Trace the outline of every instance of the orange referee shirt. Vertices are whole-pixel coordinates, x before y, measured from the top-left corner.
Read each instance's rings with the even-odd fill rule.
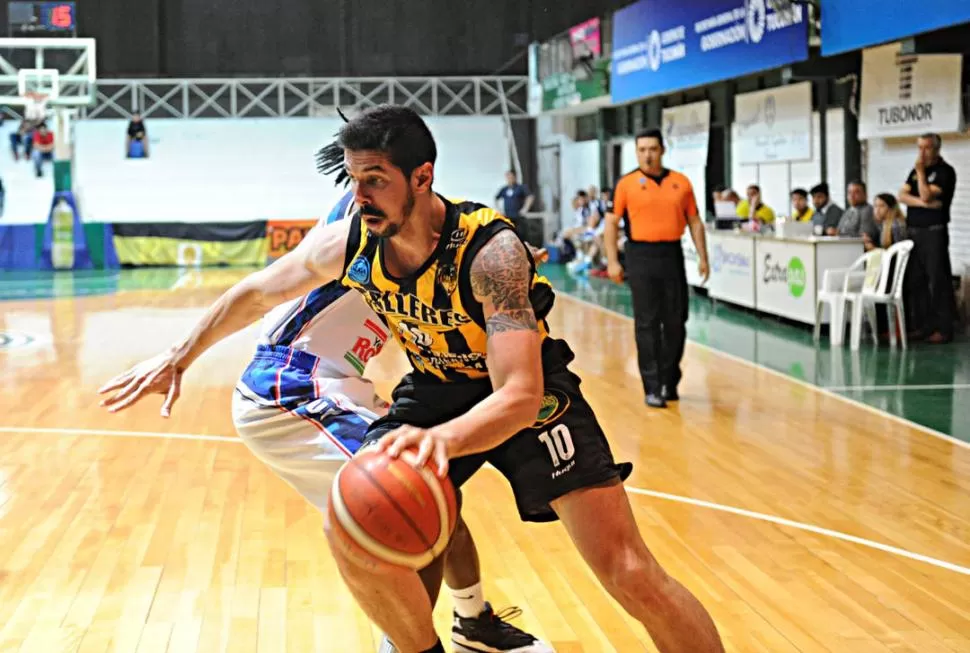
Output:
[[[659,178],[648,176],[638,169],[624,176],[618,181],[614,193],[613,208],[614,214],[625,219],[625,230],[628,238],[635,242],[680,241],[687,223],[687,218],[698,213],[692,185],[687,177],[675,171],[665,169]]]

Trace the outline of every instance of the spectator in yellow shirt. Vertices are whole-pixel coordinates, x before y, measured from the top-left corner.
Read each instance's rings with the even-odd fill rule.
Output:
[[[803,222],[807,222],[811,221],[814,215],[814,209],[809,205],[808,198],[808,192],[802,188],[796,188],[791,192],[792,210],[792,217],[793,221]]]
[[[742,218],[752,220],[756,220],[764,224],[772,224],[775,220],[775,212],[761,201],[761,190],[758,185],[752,184],[746,190],[747,199],[741,201],[737,207],[737,215]]]

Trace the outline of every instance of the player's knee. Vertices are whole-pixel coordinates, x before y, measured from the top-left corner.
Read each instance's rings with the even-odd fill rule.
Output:
[[[646,549],[641,547],[627,546],[618,550],[611,560],[609,572],[609,581],[620,602],[626,605],[652,610],[661,610],[666,597],[671,579],[655,559]]]

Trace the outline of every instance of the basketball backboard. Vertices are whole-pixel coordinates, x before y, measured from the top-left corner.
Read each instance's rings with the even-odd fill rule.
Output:
[[[53,107],[79,107],[92,105],[96,99],[96,56],[95,39],[87,38],[0,38],[0,105],[24,105],[29,101],[24,95],[29,92],[37,92],[48,96],[48,104]]]

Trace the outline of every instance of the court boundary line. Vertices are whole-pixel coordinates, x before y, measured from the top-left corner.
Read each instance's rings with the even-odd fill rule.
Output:
[[[970,568],[966,567],[890,545],[885,544],[864,538],[806,523],[717,503],[651,490],[626,486],[627,493],[650,497],[728,513],[816,534],[874,549],[964,575],[970,576]]]
[[[145,438],[199,441],[229,442],[242,444],[242,440],[237,437],[215,435],[142,431],[137,431],[102,429],[53,428],[31,427],[14,427],[0,426],[0,433],[24,433],[70,435],[96,435],[108,437],[127,437],[132,438],[141,437]]]
[[[970,383],[961,383],[957,384],[929,384],[897,385],[872,385],[840,386],[822,386],[831,391],[838,392],[863,391],[881,391],[902,390],[906,391],[911,390],[915,391],[924,390],[942,390],[953,389],[957,390],[970,389]]]
[[[957,573],[970,576],[970,568],[920,554],[908,550],[806,523],[708,501],[625,485],[624,489],[630,494],[651,497],[732,514],[829,537],[888,553]],[[244,444],[240,438],[225,436],[201,434],[95,429],[28,427],[16,427],[0,426],[0,433],[27,433],[80,436],[85,435],[93,435],[106,437],[166,439]],[[498,469],[487,463],[485,467],[500,474]]]
[[[970,450],[970,443],[913,421],[877,408],[830,390],[825,387],[810,383],[778,371],[759,363],[717,349],[711,346],[688,338],[687,341],[690,345],[730,360],[753,367],[767,373],[828,397],[834,398],[862,409],[866,411],[886,418],[965,449]],[[585,299],[574,296],[565,291],[559,291],[557,295],[587,306],[604,313],[631,322],[633,318]]]

